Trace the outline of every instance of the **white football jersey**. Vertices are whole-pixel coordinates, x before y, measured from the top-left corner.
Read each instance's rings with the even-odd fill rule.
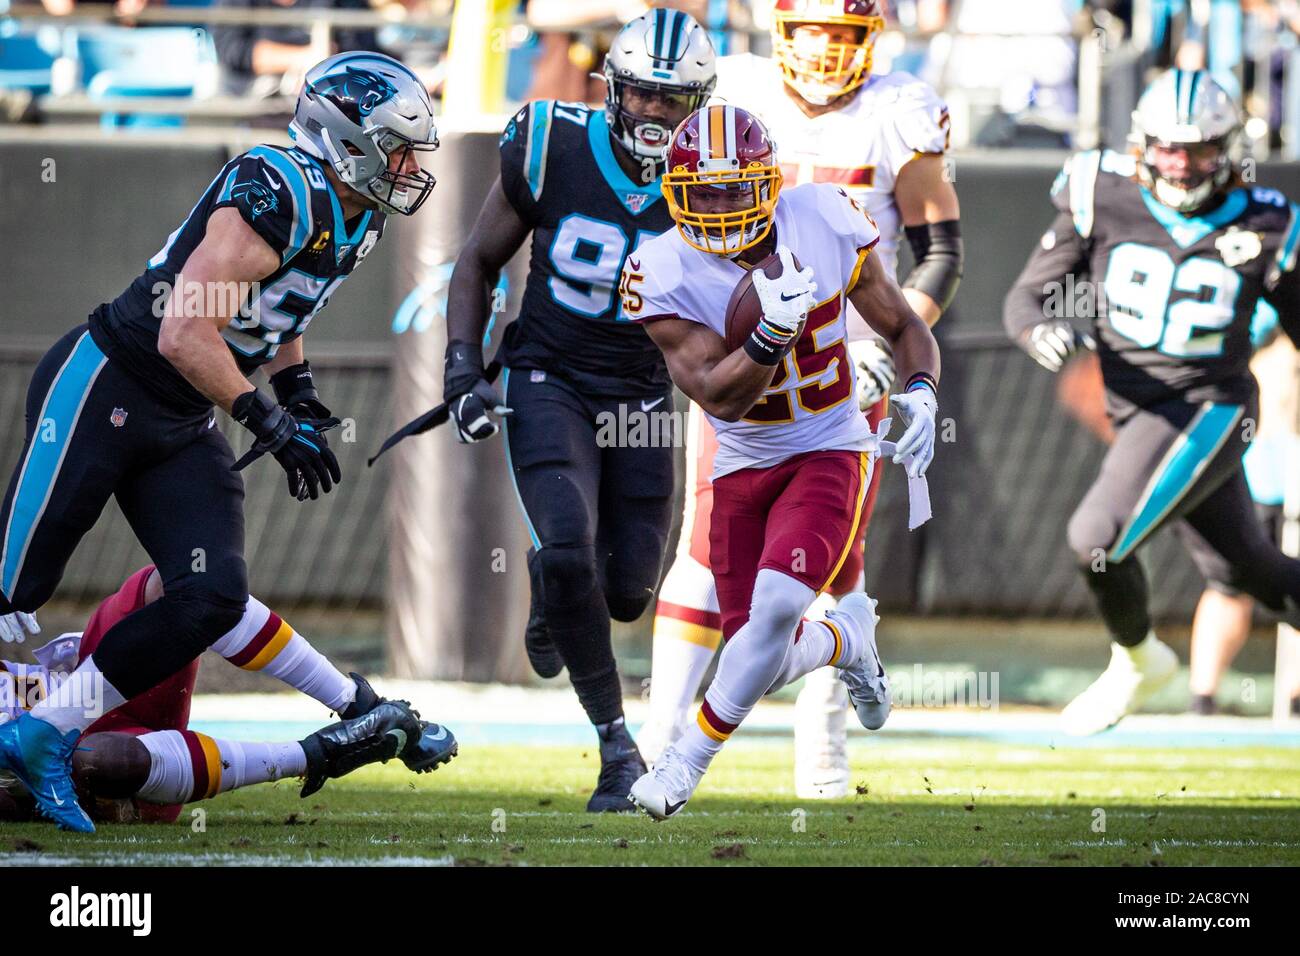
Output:
[[[66,678],[75,668],[78,662],[81,634],[76,632],[62,634],[32,652],[38,662],[33,664],[0,660],[0,722],[15,718],[48,695],[53,683]]]
[[[47,695],[50,687],[50,672],[42,665],[0,661],[0,719],[5,721],[15,718]]]
[[[904,71],[872,76],[843,107],[809,118],[785,90],[781,68],[774,59],[743,54],[718,59],[715,98],[754,112],[766,126],[775,143],[786,186],[820,182],[840,184],[865,207],[876,223],[881,237],[876,252],[889,275],[896,275],[899,242],[902,235],[902,220],[893,193],[899,170],[918,155],[946,152],[948,145],[949,120],[947,106],[929,85]],[[852,340],[873,335],[854,311],[849,329]]]
[[[877,246],[881,235],[863,208],[835,184],[810,184],[781,190],[776,206],[774,227],[778,243],[789,247],[801,266],[813,269],[818,306],[810,313],[801,338],[783,360],[762,399],[737,423],[708,417],[719,439],[713,478],[749,467],[767,467],[798,454],[823,450],[872,451],[877,443],[856,402],[853,364],[847,356],[846,295],[856,281],[867,254]],[[696,250],[674,229],[646,241],[624,261],[625,316],[638,321],[669,317],[699,322],[725,338],[725,314],[731,295],[746,271],[730,259]]]

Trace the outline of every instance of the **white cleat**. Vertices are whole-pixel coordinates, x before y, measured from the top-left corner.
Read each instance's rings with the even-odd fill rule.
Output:
[[[823,667],[808,673],[796,701],[794,719],[795,765],[795,793],[799,799],[838,799],[848,795],[850,788],[850,770],[847,752],[846,715],[849,703],[847,691],[835,668]]]
[[[1151,634],[1135,649],[1113,644],[1110,664],[1099,678],[1067,705],[1061,715],[1061,727],[1070,736],[1089,736],[1113,727],[1125,716],[1135,711],[1170,682],[1178,670],[1178,660],[1174,651]]]
[[[671,724],[652,715],[641,727],[636,734],[636,742],[639,750],[647,765],[652,767],[667,748],[675,743],[689,724],[689,712],[683,711],[678,721]]]
[[[664,750],[652,770],[639,778],[632,786],[628,799],[655,820],[662,821],[674,815],[686,804],[702,777],[702,773],[693,769],[672,745]]]
[[[886,723],[892,707],[892,695],[888,679],[878,653],[875,632],[879,617],[875,612],[877,602],[864,593],[856,592],[845,597],[840,601],[837,609],[828,619],[841,615],[850,617],[864,638],[862,651],[855,663],[849,667],[839,670],[838,675],[847,688],[849,698],[862,725],[869,730],[878,730]]]

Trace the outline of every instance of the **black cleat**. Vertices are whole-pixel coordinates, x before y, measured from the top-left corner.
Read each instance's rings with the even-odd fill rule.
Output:
[[[623,719],[619,718],[601,735],[600,750],[602,765],[597,785],[587,805],[587,813],[618,812],[623,813],[636,812],[637,808],[630,800],[631,787],[648,769],[632,737],[626,728]]]
[[[344,720],[354,719],[368,713],[385,700],[376,692],[365,678],[359,674],[353,672],[348,675],[354,682],[357,688],[354,701],[338,712],[338,716]]]
[[[458,743],[450,730],[440,725],[426,721],[420,721],[422,731],[420,739],[414,747],[410,747],[400,756],[406,766],[411,772],[421,773],[431,772],[458,755]]]
[[[529,549],[528,562],[530,581],[530,613],[525,632],[525,646],[531,666],[540,677],[551,678],[559,675],[565,664],[549,634],[544,615],[541,574],[536,550]]]
[[[327,779],[339,778],[362,766],[376,762],[385,762],[395,756],[401,756],[404,760],[418,750],[422,736],[421,721],[407,702],[385,700],[360,717],[337,722],[315,732],[300,742],[307,757],[307,767],[300,796],[305,798],[321,789]]]

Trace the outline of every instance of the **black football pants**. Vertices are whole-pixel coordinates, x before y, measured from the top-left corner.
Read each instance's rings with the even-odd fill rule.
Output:
[[[233,455],[210,410],[199,415],[173,411],[105,357],[83,325],[66,334],[39,362],[28,389],[25,449],[5,494],[0,519],[0,611],[37,611],[53,594],[78,543],[98,519],[110,497],[115,497],[129,524],[161,574],[165,597],[125,618],[105,634],[93,657],[108,682],[128,699],[176,673],[239,622],[248,597],[244,559],[243,484],[232,469]]]
[[[604,724],[622,715],[622,695],[610,637],[610,620],[635,621],[649,604],[657,587],[671,521],[674,484],[672,444],[656,426],[672,421],[661,417],[673,413],[671,392],[617,399],[590,397],[551,373],[515,368],[505,373],[505,402],[514,412],[504,421],[510,467],[535,553],[530,560],[531,587],[541,587],[540,605],[550,635],[567,668],[577,694],[593,724]]]
[[[1138,410],[1119,427],[1097,478],[1069,522],[1069,543],[1115,642],[1127,646],[1137,645],[1150,631],[1147,581],[1135,554],[1157,529],[1183,519],[1203,542],[1215,566],[1227,566],[1230,582],[1290,623],[1300,625],[1300,563],[1280,553],[1257,519],[1241,463],[1255,410],[1248,406],[1173,400]]]

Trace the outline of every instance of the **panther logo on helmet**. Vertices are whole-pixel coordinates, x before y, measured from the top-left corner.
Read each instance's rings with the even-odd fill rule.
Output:
[[[333,55],[309,70],[288,131],[302,153],[327,165],[343,183],[386,213],[412,215],[424,203],[436,183],[433,174],[420,166],[417,154],[433,152],[439,145],[432,103],[421,78],[398,60],[380,53],[357,51]]]
[[[397,94],[397,89],[385,78],[367,70],[347,66],[344,72],[329,74],[311,84],[312,93],[329,98],[346,116],[356,122],[370,115],[374,109]]]
[[[232,197],[246,206],[254,218],[266,212],[272,212],[278,207],[278,200],[273,191],[265,184],[256,180],[248,180],[237,183],[231,190]]]

